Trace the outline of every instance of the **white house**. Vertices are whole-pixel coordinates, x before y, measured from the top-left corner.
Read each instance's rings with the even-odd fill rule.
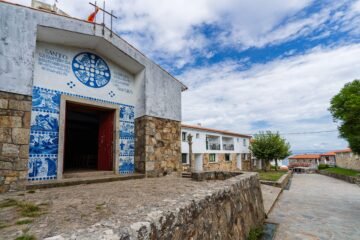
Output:
[[[195,126],[182,124],[181,133],[182,164],[184,170],[188,169],[190,164],[189,159],[189,152],[188,135],[190,134],[193,136],[192,141],[192,154],[193,152],[192,162],[193,166],[196,171],[221,170],[226,170],[231,171],[248,169],[250,165],[250,154],[249,147],[251,136],[238,133],[207,128],[200,126]]]

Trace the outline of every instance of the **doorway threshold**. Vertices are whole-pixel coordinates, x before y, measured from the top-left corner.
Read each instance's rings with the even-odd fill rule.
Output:
[[[115,171],[108,171],[90,170],[75,170],[73,171],[67,171],[63,173],[63,177],[64,179],[73,178],[79,178],[96,177],[108,176],[111,175],[116,176],[114,172]]]
[[[75,177],[65,178],[58,180],[41,181],[33,182],[28,182],[25,189],[30,190],[48,188],[61,187],[78,185],[85,184],[101,183],[117,181],[121,181],[133,179],[140,179],[145,178],[145,174],[136,173],[132,174],[121,175],[117,175],[112,172],[112,174],[94,175],[83,177]],[[104,171],[107,172],[109,171]]]

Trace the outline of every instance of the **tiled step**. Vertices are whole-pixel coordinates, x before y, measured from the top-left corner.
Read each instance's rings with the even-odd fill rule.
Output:
[[[75,171],[71,172],[66,172],[63,174],[63,178],[83,178],[90,177],[105,176],[114,175],[114,172],[112,171]]]
[[[103,175],[99,175],[83,177],[78,177],[66,178],[59,180],[42,181],[33,182],[29,182],[26,187],[27,190],[45,188],[60,187],[78,185],[83,184],[102,183],[116,181],[120,181],[132,179],[138,179],[145,178],[145,174],[140,174],[134,173],[136,174],[118,175],[113,174],[109,175],[107,174]]]

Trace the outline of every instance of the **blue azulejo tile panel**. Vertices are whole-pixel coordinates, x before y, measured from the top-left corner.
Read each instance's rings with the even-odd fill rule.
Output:
[[[44,112],[34,111],[32,112],[31,121],[31,130],[34,131],[47,131],[58,132],[59,128],[59,115],[58,113]]]
[[[134,168],[135,170],[134,163],[134,157],[132,156],[122,156],[120,157],[119,172],[121,174],[125,174],[134,173]]]
[[[120,108],[120,121],[134,122],[135,113],[134,112],[134,107],[130,106],[121,105]]]
[[[60,101],[61,95],[65,95],[77,97],[97,102],[115,104],[119,106],[120,110],[120,127],[119,136],[120,152],[118,169],[121,174],[126,174],[134,172],[134,113],[134,106],[127,105],[119,103],[79,95],[60,91],[42,88],[33,86],[32,112],[31,123],[30,146],[30,151],[31,157],[29,161],[29,180],[48,180],[56,178],[59,128],[59,121]]]
[[[120,121],[120,136],[118,137],[123,138],[134,138],[134,123],[124,122]]]
[[[50,155],[52,154],[46,155],[41,154],[37,155],[30,155],[28,166],[29,171],[28,178],[31,181],[45,180],[49,180],[56,179],[57,173],[57,155]]]
[[[32,109],[34,110],[46,112],[59,112],[60,106],[60,92],[52,90],[41,88],[34,87],[33,90],[32,105]]]
[[[51,132],[35,131],[31,131],[30,136],[30,154],[57,154],[58,152],[58,132]]]
[[[123,156],[134,156],[134,138],[121,138],[120,141],[120,155]]]

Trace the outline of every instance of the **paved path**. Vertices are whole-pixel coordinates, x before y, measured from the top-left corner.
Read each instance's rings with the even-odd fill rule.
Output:
[[[316,239],[333,240],[360,240],[360,187],[343,181],[317,174],[294,174],[290,190],[284,190],[269,216],[268,222],[280,223],[276,236],[277,240],[295,239],[298,240]]]
[[[263,198],[265,213],[268,214],[275,202],[281,192],[281,188],[271,186],[263,184],[261,184],[261,189]]]

